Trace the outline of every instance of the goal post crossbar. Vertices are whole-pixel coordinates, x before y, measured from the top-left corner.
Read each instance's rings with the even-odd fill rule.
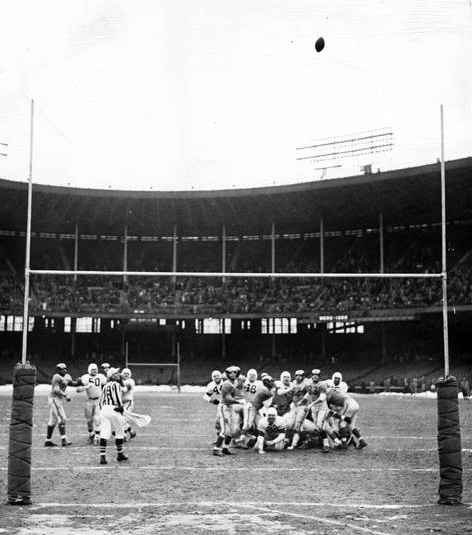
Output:
[[[291,273],[267,272],[263,273],[241,272],[176,272],[116,271],[106,271],[64,270],[42,270],[30,269],[28,273],[32,274],[93,276],[135,276],[158,277],[217,277],[250,278],[439,278],[443,277],[443,273],[379,273],[378,272],[362,273]]]
[[[178,367],[181,365],[178,363],[154,363],[148,362],[150,363],[136,362],[128,362],[127,365],[130,366],[149,366],[170,367]]]

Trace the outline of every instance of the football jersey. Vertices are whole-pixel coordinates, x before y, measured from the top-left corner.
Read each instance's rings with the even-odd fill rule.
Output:
[[[294,403],[297,403],[301,401],[307,393],[309,389],[309,384],[305,378],[303,381],[299,383],[295,379],[292,383],[292,399]]]
[[[276,387],[274,395],[272,401],[271,405],[277,408],[277,412],[279,416],[286,414],[290,409],[290,405],[292,401],[293,394],[292,390],[285,392],[283,390],[290,387],[282,384],[281,382],[276,382]],[[278,392],[280,388],[283,391]]]
[[[123,380],[123,387],[125,387],[121,390],[123,391],[122,397],[123,401],[133,401],[134,399],[134,392],[135,382],[133,378],[128,378]]]
[[[100,397],[103,386],[106,384],[107,380],[104,375],[100,373],[93,375],[88,373],[83,375],[80,379],[80,383],[86,388],[86,394],[88,399],[94,400]]]
[[[320,395],[322,394],[326,394],[327,393],[329,389],[329,385],[327,381],[318,381],[317,383],[313,383],[313,381],[309,386],[309,391],[311,399],[311,401],[316,403],[318,400],[323,401],[324,401],[324,399],[320,399]],[[323,395],[322,398],[324,397]]]
[[[222,403],[225,405],[231,405],[238,402],[236,398],[237,392],[235,383],[229,380],[225,380],[223,383],[221,392],[222,396]]]
[[[264,406],[264,402],[273,397],[273,392],[272,392],[264,385],[262,385],[256,392],[256,393],[252,401],[252,403],[257,411],[258,411]]]
[[[262,382],[258,380],[256,380],[252,382],[247,379],[246,379],[243,384],[243,392],[244,396],[247,401],[253,401],[254,398],[258,389],[262,386]]]
[[[65,397],[65,392],[67,387],[72,381],[71,376],[67,373],[63,376],[57,373],[53,375],[51,383],[51,388],[50,397],[55,397],[61,399]]]
[[[332,389],[337,390],[344,393],[347,393],[349,388],[346,382],[342,381],[339,384],[335,385],[334,381],[330,380],[328,380],[327,383],[329,384],[329,388]]]
[[[328,404],[333,405],[338,407],[342,407],[347,400],[351,398],[346,394],[340,391],[335,389],[332,389],[328,391],[326,400]]]
[[[216,399],[217,400],[221,402],[221,392],[223,383],[223,379],[217,383],[215,381],[211,381],[211,382],[207,384],[206,391],[203,398],[210,402]]]
[[[280,416],[276,416],[274,421],[271,424],[266,416],[260,419],[257,427],[259,434],[263,435],[266,440],[272,440],[276,438],[280,433],[285,433],[286,430],[284,420]]]

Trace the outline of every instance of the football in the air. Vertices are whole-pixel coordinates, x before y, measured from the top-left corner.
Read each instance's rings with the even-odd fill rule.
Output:
[[[316,41],[315,44],[315,48],[317,52],[321,52],[324,48],[325,44],[324,38],[323,37],[319,37]]]

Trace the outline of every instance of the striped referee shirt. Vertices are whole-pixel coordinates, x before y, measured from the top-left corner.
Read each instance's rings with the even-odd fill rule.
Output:
[[[100,407],[107,405],[122,407],[122,393],[121,386],[118,382],[114,381],[110,381],[104,385],[101,393],[100,402],[99,400]]]

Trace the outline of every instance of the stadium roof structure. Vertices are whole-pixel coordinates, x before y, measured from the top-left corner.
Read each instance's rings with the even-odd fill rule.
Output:
[[[220,235],[223,224],[229,233],[249,234],[270,233],[273,222],[276,232],[317,232],[322,218],[326,230],[378,228],[380,213],[386,226],[438,223],[441,219],[440,163],[343,178],[281,186],[209,191],[136,191],[84,189],[33,184],[32,207],[32,230],[36,232],[74,232],[76,221],[82,233],[120,234],[126,223],[129,234],[171,236],[175,225],[179,235]],[[472,220],[472,157],[446,162],[447,221]],[[28,183],[0,179],[0,229],[17,231],[26,229]]]

